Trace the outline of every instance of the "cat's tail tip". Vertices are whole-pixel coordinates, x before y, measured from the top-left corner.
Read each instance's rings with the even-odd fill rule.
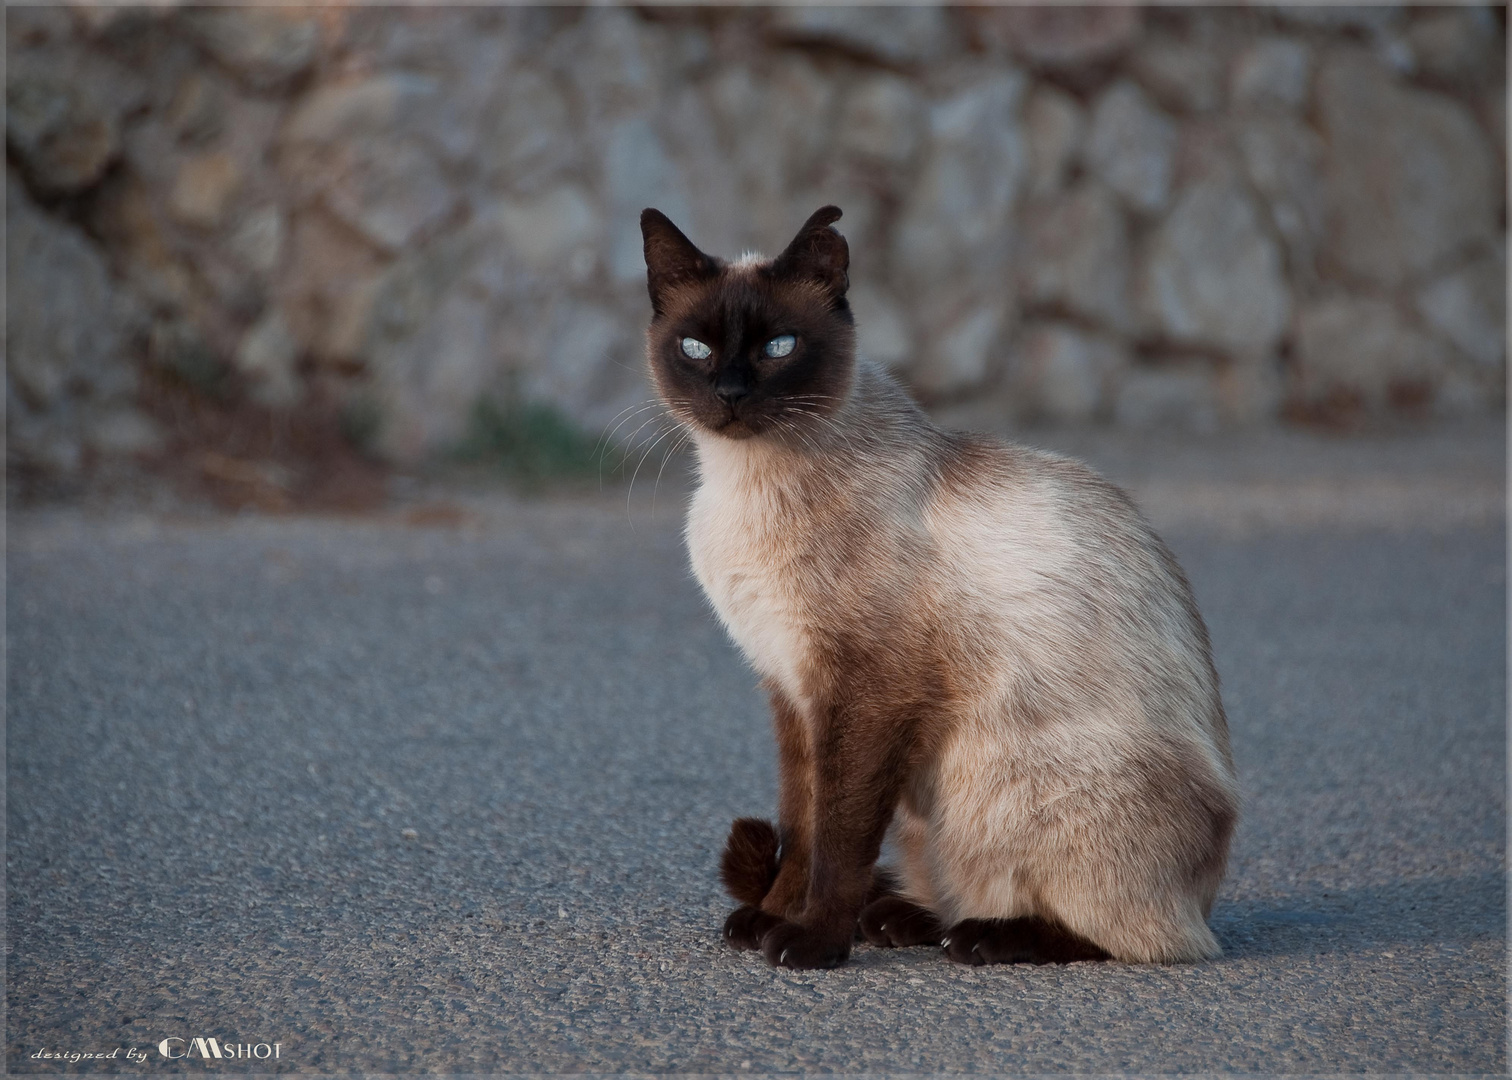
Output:
[[[761,904],[777,875],[779,842],[777,831],[769,821],[755,818],[738,818],[733,823],[721,858],[720,877],[727,892],[736,902],[754,907]]]

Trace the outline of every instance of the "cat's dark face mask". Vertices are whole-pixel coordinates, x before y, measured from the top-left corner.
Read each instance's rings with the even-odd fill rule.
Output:
[[[660,212],[648,208],[641,216],[653,317],[648,333],[648,358],[653,378],[667,406],[680,421],[731,438],[771,435],[802,440],[807,425],[820,424],[844,402],[853,382],[855,343],[853,320],[846,300],[848,257],[847,241],[829,226],[841,216],[834,206],[815,212],[781,256],[769,261],[743,260],[732,265],[700,251]]]

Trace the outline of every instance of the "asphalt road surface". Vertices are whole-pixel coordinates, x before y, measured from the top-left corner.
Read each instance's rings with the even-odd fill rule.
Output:
[[[673,492],[664,484],[654,513],[643,493],[530,503],[484,494],[361,520],[152,518],[75,509],[11,514],[8,533],[7,1064],[11,1072],[283,1069],[474,1073],[1060,1072],[1506,1073],[1505,576],[1500,434],[1419,452],[1295,454],[1316,471],[1312,502],[1288,496],[1289,467],[1257,477],[1198,450],[1132,477],[1188,570],[1213,634],[1246,802],[1227,879],[1212,917],[1225,957],[1200,965],[962,968],[929,948],[885,952],[860,945],[842,970],[784,972],[721,945],[717,853],[731,817],[773,810],[773,745],[756,681],[726,641],[685,569]],[[276,1059],[164,1060],[157,1048],[194,1053],[196,1036],[249,1049],[277,1044]],[[1101,448],[1111,472],[1135,460]],[[35,1056],[117,1052],[103,1061]]]

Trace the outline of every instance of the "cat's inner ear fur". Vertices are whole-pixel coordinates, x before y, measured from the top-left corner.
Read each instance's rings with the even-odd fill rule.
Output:
[[[775,276],[792,280],[805,280],[820,283],[836,301],[844,296],[848,288],[849,249],[845,238],[830,226],[843,215],[838,207],[829,204],[812,214],[786,249],[772,264],[771,273]]]
[[[654,313],[659,316],[664,312],[669,291],[680,285],[710,278],[717,274],[722,264],[719,260],[701,251],[661,212],[651,207],[642,211],[640,220],[643,237],[645,261],[648,269],[648,287]]]

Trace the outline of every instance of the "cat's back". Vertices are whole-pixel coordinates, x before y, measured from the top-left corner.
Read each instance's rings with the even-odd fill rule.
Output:
[[[942,437],[936,455],[938,478],[928,517],[945,561],[965,573],[970,565],[987,577],[980,583],[987,592],[1006,593],[1060,589],[1079,593],[1103,584],[1102,575],[1121,571],[1128,585],[1150,578],[1182,588],[1186,586],[1167,550],[1125,493],[1084,463],[1068,457],[975,434],[949,433]]]

